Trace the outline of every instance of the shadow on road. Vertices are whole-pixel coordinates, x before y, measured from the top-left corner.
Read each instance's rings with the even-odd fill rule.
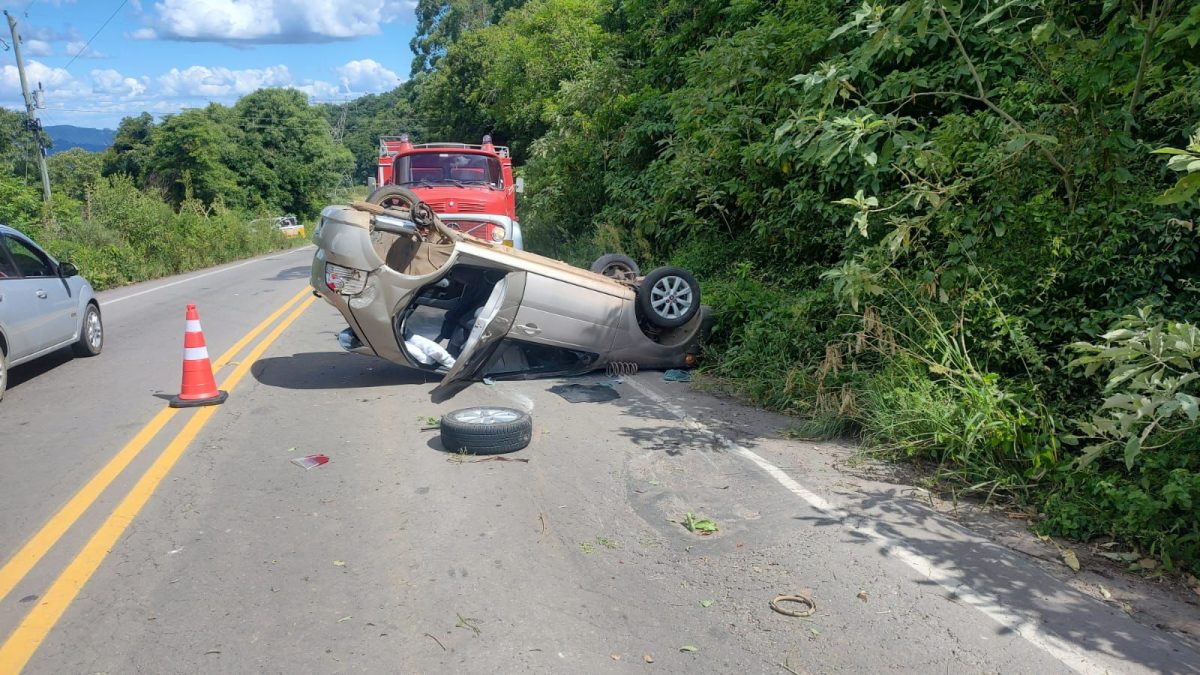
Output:
[[[311,265],[305,265],[286,269],[279,271],[274,277],[264,278],[263,281],[275,281],[301,279],[306,279],[310,277],[311,271]]]
[[[17,388],[22,384],[73,360],[74,356],[69,348],[63,348],[20,366],[12,367],[9,371],[7,389],[11,390]]]
[[[393,364],[385,360],[338,352],[306,352],[284,357],[273,357],[259,360],[251,367],[251,374],[262,384],[275,387],[306,390],[323,389],[346,389],[431,383],[439,378]]]
[[[899,541],[904,548],[932,562],[983,603],[1000,608],[1019,622],[1022,630],[1038,630],[1066,643],[1140,664],[1156,672],[1200,673],[1200,663],[1189,663],[1179,642],[1158,631],[1128,631],[1129,619],[1115,603],[1102,603],[1089,597],[1031,563],[1019,553],[990,542],[980,542],[970,531],[953,523],[897,489],[859,490],[862,499],[853,505],[849,523],[833,515],[814,512],[793,516],[796,520],[815,528],[844,528],[844,541],[874,548],[881,557],[897,557],[890,543]],[[923,578],[916,581],[950,602],[961,602],[957,593],[946,591],[930,579]],[[1014,632],[1013,628],[997,625],[994,633],[1004,635]],[[886,538],[883,542],[867,534],[871,531]]]

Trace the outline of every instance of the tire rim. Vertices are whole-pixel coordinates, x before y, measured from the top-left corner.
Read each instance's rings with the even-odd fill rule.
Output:
[[[684,278],[673,275],[668,275],[658,280],[651,289],[651,305],[657,315],[665,319],[674,320],[686,315],[691,310],[694,301],[693,292],[690,284]]]
[[[89,310],[86,325],[86,334],[87,344],[93,352],[97,351],[101,348],[103,337],[103,330],[99,314],[94,310]]]
[[[476,408],[454,413],[454,420],[472,424],[489,425],[504,424],[517,421],[520,417],[519,413],[512,410],[496,408]]]
[[[628,281],[636,279],[636,275],[631,268],[624,264],[620,263],[612,263],[602,268],[601,275],[615,279]]]

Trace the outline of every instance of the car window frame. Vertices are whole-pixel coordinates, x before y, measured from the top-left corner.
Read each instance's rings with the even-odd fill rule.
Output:
[[[9,252],[6,242],[9,237],[8,233],[0,233],[0,264],[7,263],[14,274],[10,275],[0,276],[0,281],[9,280],[18,280],[26,278]]]
[[[0,235],[0,239],[16,241],[22,244],[37,256],[41,258],[48,267],[50,274],[42,275],[30,275],[25,273],[16,262],[15,256],[7,243],[4,248],[13,266],[18,272],[18,278],[27,279],[51,279],[60,277],[56,261],[47,253],[29,239],[11,234]]]

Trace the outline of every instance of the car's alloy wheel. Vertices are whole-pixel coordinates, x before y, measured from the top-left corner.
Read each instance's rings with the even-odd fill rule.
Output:
[[[602,256],[594,261],[590,267],[590,271],[621,281],[635,282],[640,272],[639,266],[633,259],[625,255],[613,253]]]
[[[528,413],[510,408],[490,406],[484,406],[457,410],[443,416],[440,426],[442,447],[449,452],[482,455],[500,454],[520,450],[528,445],[532,436],[532,419]]]
[[[79,339],[72,348],[76,355],[85,357],[98,355],[102,351],[104,335],[100,312],[96,306],[88,304],[81,330]]]
[[[700,288],[694,277],[687,270],[671,267],[662,267],[654,270],[643,279],[638,289],[638,306],[644,318],[657,326],[664,328],[678,327],[688,322],[696,313],[700,306]]]

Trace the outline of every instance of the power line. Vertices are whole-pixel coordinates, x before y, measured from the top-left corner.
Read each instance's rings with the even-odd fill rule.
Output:
[[[109,16],[78,52],[76,53],[64,67],[64,70],[68,70],[75,60],[85,51],[86,51],[92,42],[104,29],[128,2],[128,0],[122,0],[119,6]]]

